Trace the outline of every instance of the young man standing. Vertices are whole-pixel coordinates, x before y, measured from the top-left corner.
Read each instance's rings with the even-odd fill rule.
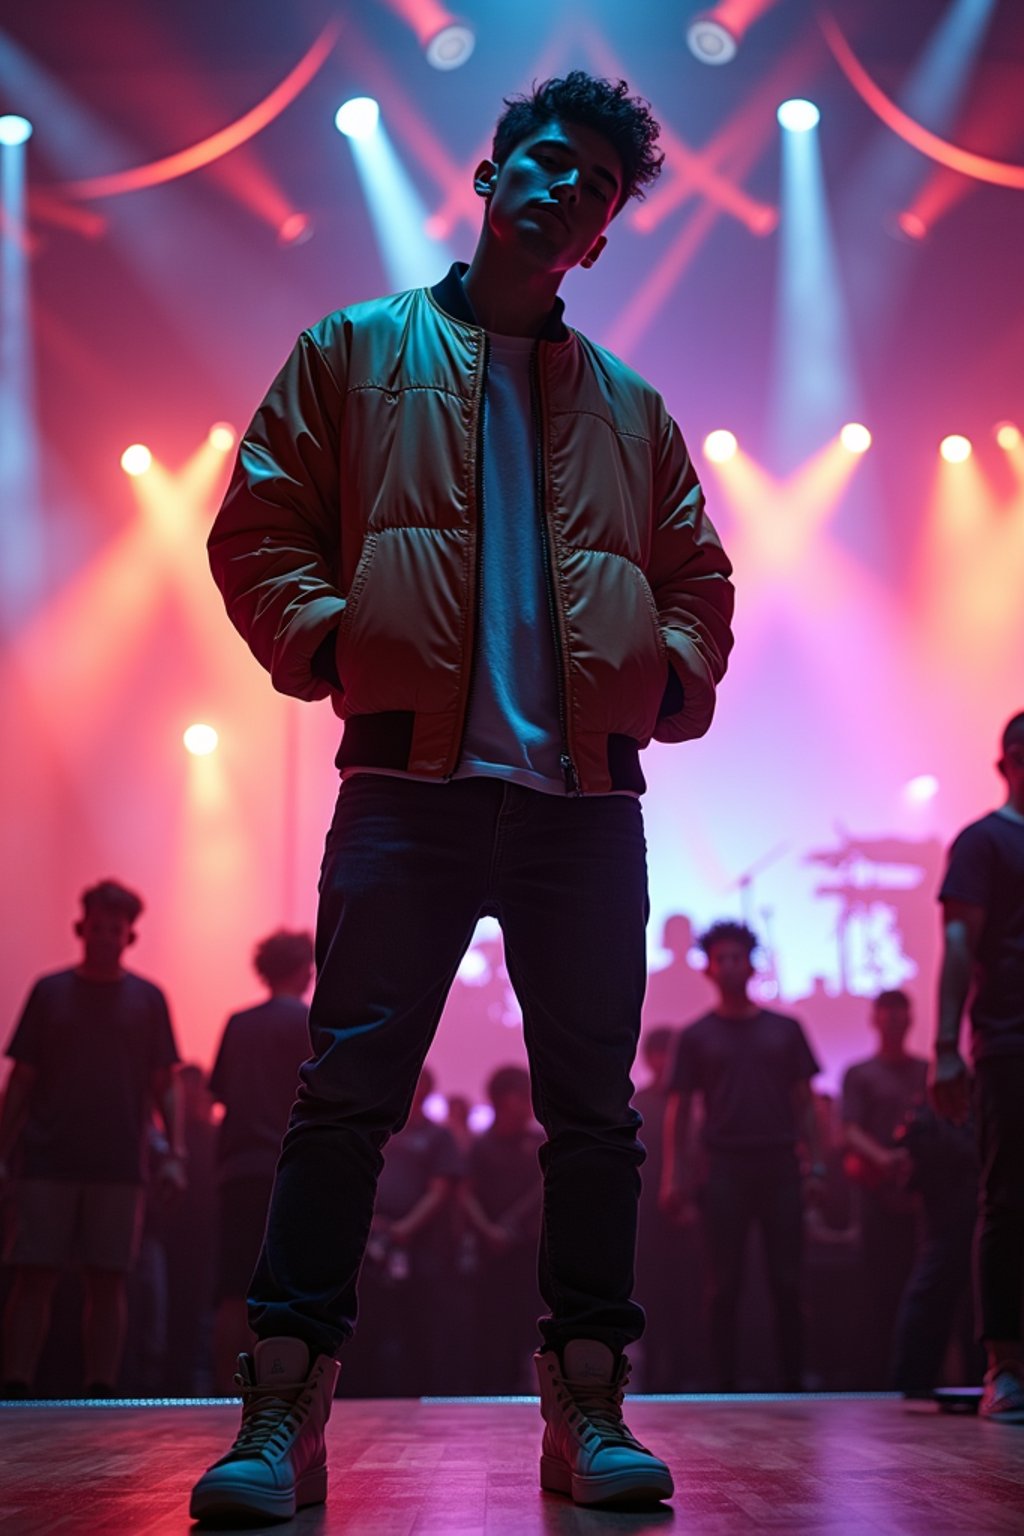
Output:
[[[160,1177],[172,1190],[185,1188],[185,1150],[174,1070],[178,1058],[166,1001],[158,986],[123,969],[123,954],[135,940],[135,925],[144,907],[140,897],[110,879],[85,891],[75,932],[83,947],[78,966],[39,978],[32,989],[7,1052],[14,1062],[0,1119],[0,1185],[6,1180],[8,1158],[13,1159],[14,1220],[5,1259],[16,1271],[4,1318],[4,1396],[28,1396],[49,1327],[52,1301],[61,1272],[75,1262],[82,1266],[84,1289],[83,1344],[86,1395],[114,1396],[125,1337],[127,1275],[137,1256],[143,1216],[143,1140],[154,1107],[161,1113],[172,1155],[161,1163]]]
[[[356,1287],[385,1140],[403,1123],[446,995],[481,913],[497,914],[523,1016],[537,1115],[546,1134],[540,1288],[549,1309],[537,1362],[546,1423],[540,1480],[584,1503],[668,1496],[669,1469],[632,1437],[622,1418],[626,1347],[643,1328],[631,1294],[641,1151],[630,1081],[645,980],[646,877],[638,751],[652,738],[677,742],[706,732],[731,643],[731,569],[704,511],[702,491],[679,431],[656,392],[610,354],[564,324],[557,292],[567,271],[599,260],[612,218],[658,174],[657,123],[627,88],[574,72],[510,103],[473,181],[485,212],[473,263],[455,265],[441,284],[342,310],[304,333],[249,429],[210,541],[211,563],[231,618],[281,690],[308,699],[329,695],[346,724],[338,759],[343,781],[322,867],[317,937],[318,978],[310,1013],[313,1046],[279,1164],[263,1253],[250,1289],[250,1320],[261,1343],[242,1367],[243,1421],[238,1440],[193,1491],[193,1515],[284,1513],[326,1497],[324,1434],[342,1344],[355,1327]]]
[[[940,980],[938,1025],[930,1086],[935,1108],[956,1122],[965,1120],[970,1099],[970,1078],[959,1047],[962,1017],[969,995],[975,1080],[974,1108],[981,1162],[980,1208],[975,1248],[976,1315],[987,1360],[981,1415],[995,1422],[1024,1424],[1024,1100],[1024,712],[1013,717],[1003,732],[998,770],[1008,786],[1005,805],[965,827],[954,840],[939,897],[943,910],[944,949]]]
[[[737,1390],[737,1322],[748,1234],[754,1224],[761,1226],[768,1279],[775,1307],[783,1390],[801,1391],[802,1367],[801,1273],[804,1202],[797,1148],[803,1145],[809,1194],[822,1185],[824,1168],[810,1083],[820,1069],[797,1019],[764,1008],[749,996],[756,936],[745,925],[726,921],[715,924],[699,941],[707,958],[707,977],[718,992],[718,1007],[680,1033],[665,1115],[662,1206],[671,1214],[693,1219],[685,1198],[686,1179],[683,1165],[694,1095],[702,1097],[707,1174],[702,1199],[708,1258],[711,1341],[718,1391]]]

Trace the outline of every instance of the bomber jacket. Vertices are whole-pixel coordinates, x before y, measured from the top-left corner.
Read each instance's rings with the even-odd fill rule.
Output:
[[[444,781],[458,765],[472,679],[482,532],[482,409],[488,357],[487,334],[474,320],[456,263],[441,284],[343,308],[303,332],[242,439],[231,482],[209,538],[210,565],[231,619],[280,692],[306,699],[329,697],[344,726],[339,767],[389,768]],[[556,301],[532,358],[538,502],[556,651],[566,790],[571,794],[645,789],[637,754],[653,737],[669,743],[699,736],[708,729],[731,644],[732,570],[705,511],[702,490],[678,428],[657,392],[616,357],[565,325]]]

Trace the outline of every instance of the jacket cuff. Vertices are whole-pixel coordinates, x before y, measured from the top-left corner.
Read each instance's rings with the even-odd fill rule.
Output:
[[[314,676],[326,682],[334,689],[341,690],[341,683],[336,662],[336,649],[338,629],[336,626],[324,637],[311,658],[310,667]]]
[[[680,712],[684,708],[685,698],[685,691],[682,683],[673,667],[668,663],[668,677],[657,717],[659,720]]]

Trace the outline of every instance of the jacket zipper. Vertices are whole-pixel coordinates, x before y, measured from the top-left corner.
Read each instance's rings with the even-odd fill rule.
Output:
[[[544,472],[539,347],[538,343],[531,356],[531,395],[535,448],[535,483],[545,581],[556,659],[556,676],[559,722],[561,737],[560,763],[567,795],[582,796],[579,776],[569,748],[566,700],[565,651],[555,590],[546,502],[546,489]]]
[[[482,362],[477,408],[475,477],[476,485],[475,588],[471,599],[471,621],[472,633],[468,673],[463,702],[457,750],[450,771],[445,777],[451,779],[461,760],[477,661],[479,624],[480,595],[482,584],[482,559],[484,492],[483,462],[484,442],[484,405],[489,359],[489,339],[483,331]]]

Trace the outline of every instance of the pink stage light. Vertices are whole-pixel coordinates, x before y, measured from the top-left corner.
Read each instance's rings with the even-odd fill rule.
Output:
[[[844,448],[852,454],[862,454],[870,448],[872,441],[870,430],[860,423],[848,423],[841,428],[840,439]]]
[[[410,26],[416,35],[428,61],[436,70],[449,71],[465,64],[475,49],[476,36],[473,27],[466,21],[449,12],[439,0],[384,0],[390,9]]]
[[[725,463],[732,459],[736,454],[738,447],[737,439],[732,432],[724,429],[717,429],[707,435],[703,445],[705,456],[714,463]]]
[[[312,237],[314,230],[313,222],[309,215],[301,212],[295,212],[288,215],[279,226],[277,234],[278,243],[283,246],[297,246],[307,243]]]
[[[145,474],[152,466],[152,454],[148,447],[142,444],[136,443],[125,449],[121,456],[120,463],[124,472],[130,476],[135,477]]]
[[[228,453],[233,449],[237,440],[237,435],[234,428],[226,422],[219,422],[212,426],[208,435],[209,445],[220,452]]]
[[[207,756],[211,754],[217,749],[219,742],[218,734],[215,728],[205,723],[194,723],[187,728],[183,734],[183,742],[187,751],[194,756]]]
[[[1008,421],[1003,421],[996,426],[994,435],[998,446],[1007,452],[1011,452],[1020,446],[1022,439],[1021,429],[1015,423]]]
[[[960,464],[965,462],[970,458],[973,451],[973,445],[967,437],[959,434],[951,434],[942,439],[939,447],[939,451],[943,459],[949,464]]]
[[[721,0],[718,5],[695,16],[688,25],[686,37],[691,54],[702,64],[717,66],[727,64],[735,57],[746,31],[763,14],[777,4],[780,0]]]

